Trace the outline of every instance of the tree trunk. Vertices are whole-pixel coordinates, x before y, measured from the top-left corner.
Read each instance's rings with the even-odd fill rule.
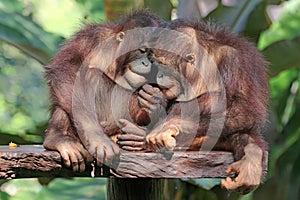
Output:
[[[141,200],[139,199],[148,200],[162,200],[163,198],[164,184],[164,179],[142,178],[116,178],[112,177],[114,178],[109,178],[107,182],[107,199],[110,200]]]

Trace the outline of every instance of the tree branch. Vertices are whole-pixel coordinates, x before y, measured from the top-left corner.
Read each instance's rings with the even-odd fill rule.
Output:
[[[233,162],[233,158],[230,152],[213,151],[209,152],[189,151],[178,151],[179,152],[156,153],[122,152],[118,158],[114,160],[114,166],[110,168],[105,166],[101,167],[96,167],[95,172],[95,177],[108,177],[113,176],[125,178],[147,177],[150,178],[183,178],[226,177],[225,171],[229,164]],[[21,145],[23,146],[13,148],[6,146],[0,146],[0,178],[5,179],[35,177],[86,177],[91,176],[92,166],[89,164],[86,171],[82,173],[74,172],[70,169],[63,166],[59,152],[46,150],[40,145]]]

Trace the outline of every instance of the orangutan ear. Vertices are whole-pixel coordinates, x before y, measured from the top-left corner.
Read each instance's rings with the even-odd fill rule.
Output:
[[[238,59],[237,56],[233,56],[236,54],[236,50],[234,48],[227,45],[221,45],[223,46],[216,47],[213,51],[213,57],[217,66],[220,66],[222,64],[227,64],[223,62],[229,58],[234,59]]]
[[[125,36],[125,33],[121,31],[122,32],[117,33],[116,38],[117,41],[122,42]]]
[[[113,33],[111,29],[107,29],[107,32],[110,32],[112,36],[109,37],[104,39],[91,51],[86,61],[88,64],[89,68],[93,68],[101,70],[103,73],[107,75],[110,79],[114,81],[116,76],[117,71],[118,73],[117,64],[117,58],[119,57],[120,51],[123,41],[124,43],[125,32]]]

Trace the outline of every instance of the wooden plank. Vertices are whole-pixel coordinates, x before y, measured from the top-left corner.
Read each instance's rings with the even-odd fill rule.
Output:
[[[213,152],[183,151],[185,152],[163,153],[125,153],[120,156],[120,161],[119,165],[116,169],[110,171],[117,177],[140,177],[163,178],[184,178],[182,177],[191,178],[218,177],[226,177],[225,171],[228,165],[233,162],[232,154],[228,152],[219,152],[215,151]]]
[[[113,177],[112,176],[124,178],[182,178],[226,177],[225,171],[229,164],[233,162],[233,158],[231,152],[213,151],[208,152],[188,151],[175,151],[177,152],[157,153],[122,152],[120,156],[114,160],[115,166],[111,168],[105,167],[97,167],[95,171],[95,176],[98,177]],[[58,152],[45,150],[41,145],[24,145],[13,148],[6,146],[0,146],[0,178],[5,179],[35,177],[86,177],[90,176],[93,167],[89,164],[86,171],[82,173],[74,172],[70,169],[64,167],[61,161],[61,158]]]

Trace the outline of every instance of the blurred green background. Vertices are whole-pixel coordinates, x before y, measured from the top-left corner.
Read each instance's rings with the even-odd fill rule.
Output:
[[[0,144],[6,145],[11,141],[22,144],[42,143],[44,133],[49,115],[49,108],[48,91],[43,76],[43,68],[59,48],[61,43],[81,28],[84,23],[95,22],[100,23],[107,19],[114,20],[120,15],[138,7],[147,7],[166,19],[191,16],[205,19],[210,19],[219,24],[226,24],[232,31],[240,33],[254,42],[270,64],[270,115],[269,122],[265,129],[266,139],[270,145],[269,172],[264,184],[255,191],[245,196],[227,192],[220,189],[218,179],[190,179],[168,181],[169,188],[166,192],[166,199],[233,199],[248,200],[267,199],[282,200],[289,199],[293,200],[300,199],[300,99],[299,91],[300,73],[300,0],[291,0],[287,1],[279,0],[181,0],[84,0],[0,0]],[[0,180],[0,200],[21,199],[19,200],[46,199],[105,199],[105,179],[75,178],[73,179],[60,179],[48,180],[42,179]]]

